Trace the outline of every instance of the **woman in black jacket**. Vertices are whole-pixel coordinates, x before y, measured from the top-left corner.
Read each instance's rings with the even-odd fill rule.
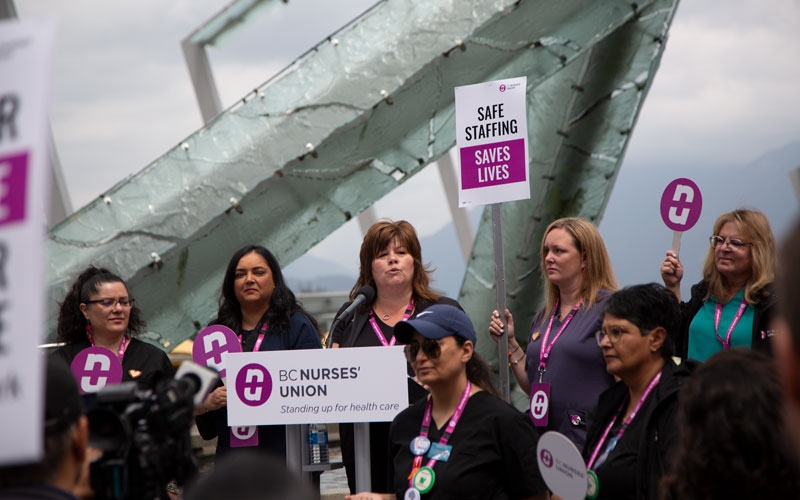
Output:
[[[775,278],[776,242],[767,218],[759,211],[740,209],[722,214],[715,222],[703,270],[703,280],[691,288],[691,300],[681,303],[682,325],[676,336],[677,356],[703,361],[715,353],[735,347],[746,347],[769,353],[768,341],[772,335],[770,324],[775,308],[773,285]],[[661,274],[665,285],[681,301],[680,283],[683,276],[683,267],[675,252],[669,251],[661,266]]]
[[[658,484],[667,467],[668,458],[677,438],[676,414],[678,403],[678,389],[690,372],[686,364],[677,365],[672,359],[673,349],[672,337],[679,324],[678,305],[669,291],[660,285],[654,283],[628,287],[611,296],[603,306],[603,324],[596,337],[605,359],[608,372],[620,380],[600,395],[597,406],[589,417],[586,444],[583,451],[589,473],[591,499],[657,499]]]

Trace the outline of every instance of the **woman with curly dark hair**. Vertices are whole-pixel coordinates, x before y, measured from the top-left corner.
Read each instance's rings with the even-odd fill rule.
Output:
[[[759,499],[800,499],[800,469],[784,427],[782,397],[780,383],[772,360],[760,353],[743,349],[734,349],[711,357],[692,374],[680,391],[678,415],[679,437],[675,452],[672,471],[662,482],[664,498],[687,500],[729,499],[736,498]]]
[[[120,359],[123,371],[122,381],[136,381],[144,388],[152,388],[160,379],[172,377],[173,367],[166,353],[157,347],[136,338],[145,324],[141,317],[141,312],[130,295],[124,280],[107,269],[90,266],[78,276],[60,306],[57,328],[57,341],[64,344],[55,351],[52,356],[64,360],[69,366],[81,350],[91,347],[105,347]]]
[[[322,348],[316,322],[302,307],[286,284],[276,257],[263,246],[249,245],[240,249],[231,257],[223,280],[217,317],[210,323],[226,326],[238,334],[244,352]],[[220,385],[207,396],[196,418],[197,427],[202,437],[207,440],[217,438],[217,458],[231,448],[231,432],[227,420],[227,397],[226,386]],[[258,426],[257,446],[275,455],[285,458],[285,426],[281,425]]]

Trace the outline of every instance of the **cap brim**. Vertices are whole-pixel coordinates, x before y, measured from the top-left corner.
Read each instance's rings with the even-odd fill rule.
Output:
[[[445,328],[430,321],[422,319],[410,319],[398,323],[394,329],[394,334],[398,342],[405,344],[409,343],[415,331],[422,335],[423,337],[434,340],[440,339],[449,336],[454,335],[454,332],[449,331]]]

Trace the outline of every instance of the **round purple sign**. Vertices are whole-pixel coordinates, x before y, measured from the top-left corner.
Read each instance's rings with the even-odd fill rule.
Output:
[[[241,347],[237,335],[228,327],[221,325],[210,325],[199,332],[194,341],[192,349],[192,357],[194,362],[202,366],[212,368],[218,371],[221,378],[226,378],[226,371],[222,361],[222,354],[226,352],[241,352]]]
[[[669,183],[662,195],[660,206],[661,217],[666,225],[674,231],[684,232],[692,228],[699,219],[702,207],[702,196],[699,188],[692,180],[685,178],[678,178]]]
[[[79,352],[73,360],[70,367],[81,393],[95,393],[107,385],[118,384],[122,381],[123,371],[121,362],[114,353],[103,347],[89,347]]]
[[[268,370],[262,365],[255,363],[251,363],[242,367],[237,375],[235,383],[235,388],[237,395],[242,403],[253,407],[262,405],[269,399],[272,389],[272,379]]]

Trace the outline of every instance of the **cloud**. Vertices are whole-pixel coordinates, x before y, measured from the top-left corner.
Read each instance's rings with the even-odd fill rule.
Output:
[[[800,65],[796,63],[800,48],[800,3],[780,0],[769,3],[769,8],[761,2],[740,0],[733,2],[704,2],[678,9],[658,74],[641,113],[631,144],[627,163],[641,166],[650,164],[673,165],[678,164],[723,166],[752,160],[766,150],[791,142],[800,136],[800,95],[796,90],[796,82],[800,80]]]

